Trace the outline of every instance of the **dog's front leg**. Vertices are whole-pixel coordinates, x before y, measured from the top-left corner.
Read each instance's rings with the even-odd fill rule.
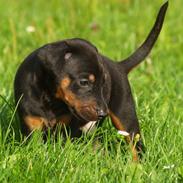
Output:
[[[113,124],[118,131],[119,129],[119,133],[120,133],[125,136],[126,141],[130,144],[132,151],[133,157],[133,161],[138,161],[138,154],[142,155],[141,154],[144,150],[144,146],[142,141],[140,137],[140,130],[138,121],[135,110],[134,102],[132,97],[131,92],[126,92],[128,93],[123,92],[123,96],[120,97],[120,99],[118,95],[118,100],[114,100],[110,103],[109,110],[109,115]]]

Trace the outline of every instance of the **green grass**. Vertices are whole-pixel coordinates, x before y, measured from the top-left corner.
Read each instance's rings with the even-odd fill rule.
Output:
[[[170,4],[163,29],[156,45],[148,58],[136,69],[130,75],[130,79],[136,104],[138,116],[142,130],[142,133],[147,150],[142,163],[136,164],[132,163],[129,147],[123,144],[123,140],[118,135],[108,119],[102,129],[98,129],[92,136],[85,136],[74,143],[69,140],[64,145],[61,137],[54,143],[52,137],[45,145],[42,141],[39,133],[34,134],[33,138],[29,142],[21,138],[19,130],[19,123],[15,115],[15,107],[13,99],[13,82],[16,70],[23,59],[31,52],[45,43],[66,38],[77,37],[81,37],[89,40],[95,44],[101,52],[111,58],[119,60],[127,56],[144,40],[153,24],[159,8],[164,1],[157,0],[151,1],[143,0],[139,1],[127,0],[110,0],[106,1],[102,0],[79,0],[71,1],[57,0],[50,2],[41,0],[35,1],[28,0],[26,1],[0,0],[0,64],[0,182],[105,182],[145,182],[183,182],[183,70],[183,29],[182,22],[183,18],[182,5],[182,0],[178,0],[170,1]],[[97,136],[101,140],[98,149],[94,150],[93,144]],[[29,34],[25,29],[31,25],[35,27],[35,32]]]

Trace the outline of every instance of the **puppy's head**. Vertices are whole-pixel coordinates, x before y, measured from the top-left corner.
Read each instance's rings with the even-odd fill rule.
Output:
[[[107,115],[107,104],[104,97],[104,92],[105,83],[107,78],[102,62],[102,58],[95,47],[90,43],[84,40],[78,39],[71,39],[51,44],[40,50],[39,55],[42,60],[46,62],[45,65],[54,73],[56,80],[56,85],[55,96],[65,102],[68,106],[70,110],[74,115],[83,120],[87,122],[90,121],[94,121],[98,120]]]

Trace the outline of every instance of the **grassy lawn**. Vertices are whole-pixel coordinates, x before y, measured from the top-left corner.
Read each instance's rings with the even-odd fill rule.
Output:
[[[55,142],[52,137],[44,144],[39,133],[35,133],[33,137],[29,142],[22,138],[19,129],[19,122],[15,114],[16,109],[13,98],[13,82],[16,70],[24,58],[35,49],[46,43],[66,38],[77,37],[88,39],[97,46],[101,53],[115,60],[119,60],[129,55],[144,40],[152,26],[159,8],[166,1],[160,0],[149,1],[145,0],[74,0],[70,1],[62,0],[48,1],[42,0],[36,1],[28,0],[24,1],[0,0],[0,7],[0,182],[85,182],[93,183],[100,182],[140,182],[145,182],[183,182],[183,59],[183,21],[182,0],[171,0],[163,29],[156,45],[148,58],[130,74],[129,78],[131,82],[142,133],[147,150],[142,163],[136,164],[132,162],[129,147],[123,143],[124,139],[118,135],[108,119],[102,128],[98,129],[93,135],[84,136],[73,143],[68,139],[64,146],[62,138]],[[96,137],[101,139],[97,149],[93,148]]]

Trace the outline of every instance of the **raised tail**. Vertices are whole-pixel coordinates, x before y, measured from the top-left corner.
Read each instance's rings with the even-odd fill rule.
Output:
[[[146,56],[148,55],[157,39],[161,30],[164,20],[167,8],[168,8],[168,0],[166,3],[162,5],[157,16],[155,23],[148,36],[141,46],[132,54],[127,58],[120,62],[118,63],[126,70],[124,71],[128,74],[131,70],[132,69],[136,66],[142,61],[143,61]]]

